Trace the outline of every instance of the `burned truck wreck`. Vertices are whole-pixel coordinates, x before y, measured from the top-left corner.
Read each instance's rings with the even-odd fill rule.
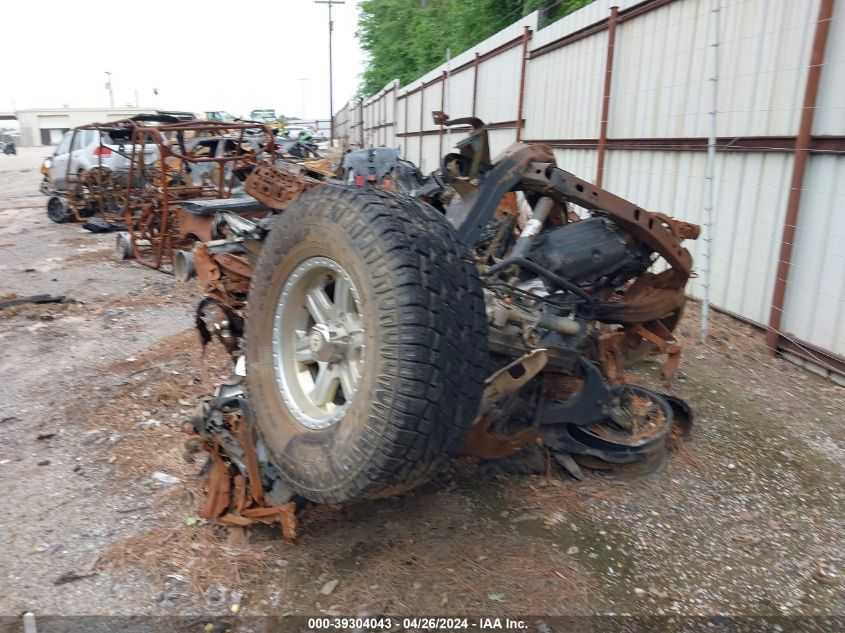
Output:
[[[396,494],[426,482],[457,454],[497,461],[540,449],[577,478],[585,468],[644,473],[663,463],[670,433],[687,431],[692,416],[683,401],[624,381],[624,365],[633,354],[663,354],[663,377],[668,381],[677,368],[681,351],[672,334],[682,315],[693,260],[681,242],[698,237],[699,227],[637,206],[557,167],[552,152],[543,145],[516,143],[493,162],[484,125],[478,118],[450,120],[435,112],[439,124],[469,127],[470,133],[427,179],[380,177],[368,187],[323,182],[268,163],[259,163],[245,181],[246,191],[278,213],[258,221],[232,217],[225,239],[196,246],[193,263],[208,292],[197,311],[197,325],[205,343],[218,338],[233,356],[234,375],[198,407],[191,429],[211,455],[205,516],[232,525],[280,522],[287,537],[295,536],[295,510],[305,502],[337,503]]]

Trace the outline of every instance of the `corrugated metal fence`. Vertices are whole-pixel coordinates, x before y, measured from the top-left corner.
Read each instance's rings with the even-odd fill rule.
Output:
[[[538,31],[535,12],[405,87],[392,82],[369,100],[348,103],[335,117],[335,134],[346,147],[397,146],[426,172],[437,168],[440,157],[465,135],[434,124],[430,112],[442,109],[454,117],[474,115],[488,122],[493,155],[517,140],[545,143],[554,149],[559,166],[643,206],[700,223],[705,219],[706,168],[713,69],[708,67],[712,46],[711,16],[716,9],[720,25],[715,168],[716,198],[713,213],[710,294],[712,306],[769,329],[769,344],[835,372],[845,373],[845,81],[845,0],[600,0]],[[701,279],[693,279],[688,291],[700,299],[703,289]],[[695,258],[703,255],[704,241],[689,244]]]

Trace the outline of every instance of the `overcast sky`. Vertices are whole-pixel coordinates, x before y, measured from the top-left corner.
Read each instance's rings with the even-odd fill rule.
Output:
[[[328,8],[311,0],[242,0],[238,2],[192,2],[177,0],[16,0],[0,5],[0,111],[22,108],[73,107],[109,107],[104,71],[111,71],[115,106],[135,105],[135,90],[141,107],[194,111],[225,110],[239,116],[257,108],[275,108],[278,114],[325,118],[329,115],[328,78]],[[363,66],[363,56],[355,36],[358,0],[347,0],[345,5],[334,5],[334,106],[335,112],[355,93]]]

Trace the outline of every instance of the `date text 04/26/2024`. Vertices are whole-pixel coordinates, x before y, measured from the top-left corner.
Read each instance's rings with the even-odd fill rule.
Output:
[[[523,620],[517,619],[493,617],[488,618],[436,617],[406,617],[402,618],[384,617],[345,618],[341,617],[325,617],[321,618],[308,618],[307,627],[313,631],[330,630],[349,630],[380,631],[389,630],[399,625],[405,630],[416,630],[420,631],[431,630],[449,631],[468,630],[523,630],[528,627]]]

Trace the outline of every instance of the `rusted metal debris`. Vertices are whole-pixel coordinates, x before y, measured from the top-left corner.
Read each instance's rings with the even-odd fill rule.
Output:
[[[653,354],[665,357],[661,375],[668,384],[678,367],[682,349],[673,335],[687,301],[683,290],[692,270],[692,259],[681,241],[698,237],[698,227],[663,214],[650,212],[557,167],[551,150],[541,145],[515,143],[493,164],[483,122],[474,118],[449,121],[442,115],[443,124],[470,124],[475,131],[443,159],[443,168],[408,191],[441,211],[465,243],[471,245],[484,290],[491,362],[501,367],[489,376],[475,421],[470,425],[458,453],[488,460],[513,456],[529,445],[541,444],[565,470],[582,479],[581,467],[627,476],[653,471],[663,464],[671,435],[689,436],[693,415],[683,400],[625,382],[625,363],[634,355]],[[196,246],[193,263],[207,293],[197,312],[197,325],[204,343],[218,338],[232,354],[236,369],[234,379],[220,386],[195,417],[193,429],[211,454],[210,493],[203,515],[236,526],[253,521],[280,522],[289,538],[295,533],[293,504],[303,501],[276,468],[253,423],[245,390],[246,362],[242,341],[246,325],[249,290],[261,247],[272,226],[267,220],[226,217],[217,229],[225,238]],[[267,207],[283,213],[306,191],[332,184],[311,170],[261,162],[246,177],[245,190]],[[360,186],[395,190],[413,182],[380,164],[372,179],[361,178]],[[661,273],[649,271],[659,257],[666,263]]]
[[[274,166],[266,163],[257,166],[246,180],[246,192],[270,208],[280,211],[284,211],[289,203],[295,199],[306,190],[325,184],[305,174],[295,172],[292,167],[286,165]]]
[[[216,208],[202,205],[203,201],[234,199],[243,188],[242,184],[248,173],[260,162],[274,159],[274,136],[267,127],[257,123],[200,121],[149,124],[131,120],[131,141],[133,150],[127,178],[124,219],[131,243],[134,259],[155,269],[170,261],[175,250],[190,250],[196,242],[208,242],[216,237]],[[245,199],[246,207],[238,213],[250,217],[261,217],[269,214],[268,210]],[[152,146],[157,149],[157,160],[149,161],[141,148]]]
[[[259,122],[187,120],[169,115],[141,115],[128,119],[102,124],[91,124],[75,128],[71,142],[80,134],[96,132],[101,141],[94,168],[74,172],[69,161],[63,191],[48,191],[57,199],[50,202],[55,206],[64,204],[73,219],[96,231],[124,230],[126,246],[121,253],[153,268],[168,267],[177,251],[189,253],[195,244],[220,239],[221,213],[227,211],[248,218],[261,218],[285,207],[262,205],[262,165],[276,165],[291,177],[284,182],[290,200],[319,180],[335,176],[331,162],[317,155],[302,159],[286,155],[271,129]],[[126,167],[114,171],[104,164],[103,156],[118,152],[125,159]],[[248,196],[245,185],[248,176],[256,169],[254,196]],[[53,187],[45,173],[47,190]],[[53,211],[59,218],[61,209]]]
[[[228,526],[247,526],[257,522],[272,525],[278,523],[285,538],[295,540],[297,536],[297,527],[294,501],[275,503],[270,492],[265,492],[253,438],[254,428],[244,421],[244,411],[239,405],[244,401],[237,397],[224,400],[211,400],[201,403],[197,414],[207,425],[206,416],[211,415],[220,428],[219,432],[207,439],[195,435],[189,438],[189,442],[199,441],[210,456],[207,466],[206,501],[200,512],[200,516]]]

